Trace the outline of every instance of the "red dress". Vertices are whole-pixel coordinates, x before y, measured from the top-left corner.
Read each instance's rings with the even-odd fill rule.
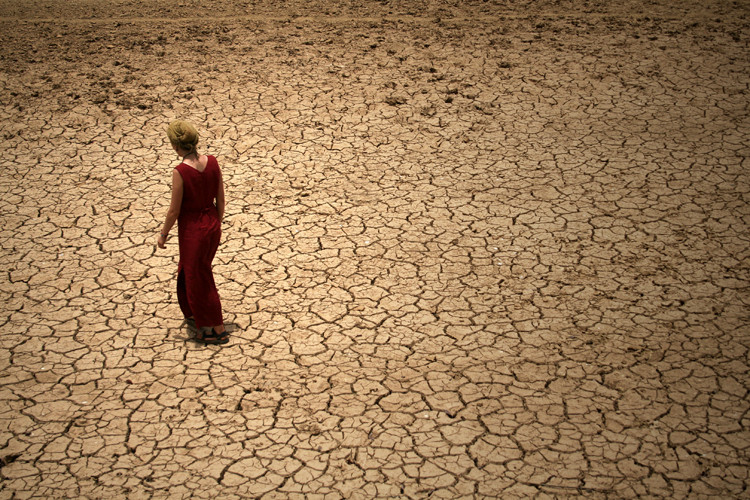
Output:
[[[219,244],[221,233],[221,221],[214,201],[217,196],[221,178],[219,166],[215,157],[209,155],[206,168],[201,172],[183,162],[176,168],[182,178],[184,187],[180,213],[178,219],[179,261],[177,286],[178,302],[185,317],[194,316],[197,328],[222,325],[223,321],[220,300],[212,272],[212,262]]]

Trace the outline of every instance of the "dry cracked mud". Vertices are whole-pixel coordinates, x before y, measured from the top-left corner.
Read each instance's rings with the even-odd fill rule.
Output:
[[[0,467],[0,498],[401,498],[562,497],[741,498],[750,495],[750,325],[749,2],[396,1],[259,2],[255,1],[0,1],[0,214]],[[177,116],[197,122],[203,151],[218,156],[226,180],[228,205],[215,273],[233,340],[225,346],[199,346],[181,319],[175,295],[176,243],[156,252],[155,236],[166,212],[171,168],[176,164],[163,130]]]

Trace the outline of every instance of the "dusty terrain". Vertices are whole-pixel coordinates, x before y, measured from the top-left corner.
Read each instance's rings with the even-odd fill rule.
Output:
[[[750,154],[750,5],[747,1],[643,2],[308,2],[150,1],[0,1],[0,262],[0,498],[373,498],[570,497],[738,498],[750,495]],[[228,205],[215,273],[233,340],[224,347],[204,347],[192,341],[175,298],[176,239],[159,252],[153,246],[168,203],[170,172],[176,162],[163,130],[175,117],[193,120],[202,132],[202,151],[218,156],[226,180]]]

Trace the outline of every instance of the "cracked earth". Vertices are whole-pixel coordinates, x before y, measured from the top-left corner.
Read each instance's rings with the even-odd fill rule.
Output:
[[[142,1],[1,1],[0,42],[0,246],[0,498],[373,498],[565,497],[740,498],[750,494],[750,318],[749,2],[437,2],[286,2],[282,9],[248,2]],[[201,151],[219,157],[229,201],[214,270],[232,340],[226,346],[199,346],[180,317],[175,291],[176,239],[157,252],[154,241],[166,211],[174,155],[165,138],[166,123],[178,117],[194,121],[201,132]]]

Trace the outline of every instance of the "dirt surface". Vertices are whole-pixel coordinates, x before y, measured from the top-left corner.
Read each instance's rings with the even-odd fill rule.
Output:
[[[0,460],[0,498],[358,498],[587,497],[738,498],[750,495],[750,249],[749,2],[702,2],[381,2],[13,1],[0,2],[0,214]],[[215,273],[233,340],[223,347],[202,347],[181,319],[175,292],[176,238],[161,252],[153,247],[166,211],[174,156],[165,138],[166,123],[179,116],[199,125],[202,151],[219,157],[229,201]]]

